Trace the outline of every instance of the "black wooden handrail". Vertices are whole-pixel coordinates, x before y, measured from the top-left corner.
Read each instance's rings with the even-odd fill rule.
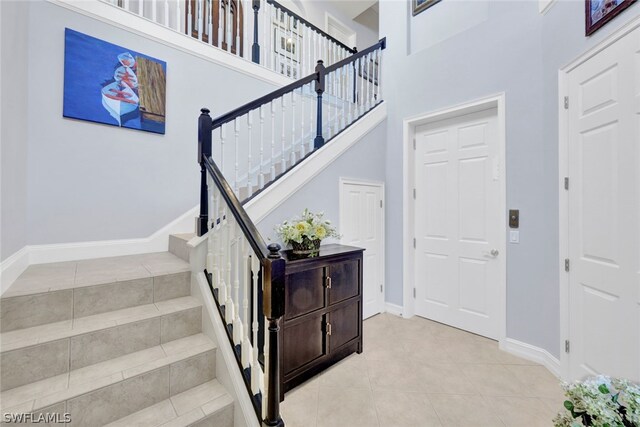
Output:
[[[266,2],[282,10],[297,20],[309,27],[316,32],[347,51],[352,54],[356,52],[356,48],[349,47],[313,24],[298,15],[294,12],[274,0],[266,0]]]
[[[349,64],[370,53],[378,49],[382,50],[386,49],[386,37],[381,39],[376,43],[368,48],[356,53],[351,56],[333,64],[325,68],[325,74],[333,72],[344,66]]]
[[[292,83],[245,104],[225,114],[214,119],[212,123],[212,129],[215,129],[264,105],[290,92],[312,82],[320,80],[320,73],[317,71]],[[340,61],[328,67],[324,68],[325,75],[359,59],[360,58],[378,49],[386,49],[386,37],[375,44]]]
[[[268,258],[270,252],[261,235],[251,220],[229,184],[226,180],[217,166],[211,158],[203,157],[202,161],[209,174],[218,188],[222,196],[250,245],[261,262]]]

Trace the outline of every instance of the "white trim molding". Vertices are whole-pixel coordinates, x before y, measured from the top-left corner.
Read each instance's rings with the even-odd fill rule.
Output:
[[[542,14],[546,14],[551,8],[556,1],[557,0],[539,0],[539,12]]]
[[[514,355],[533,362],[538,363],[546,367],[554,375],[559,378],[561,377],[561,373],[560,360],[544,349],[510,338],[506,338],[500,342],[499,347],[502,350]]]
[[[506,103],[506,96],[503,92],[497,94],[442,109],[413,116],[403,120],[403,250],[403,300],[404,316],[410,319],[415,313],[413,291],[415,279],[414,272],[413,240],[415,232],[414,227],[414,201],[412,195],[414,185],[413,150],[413,142],[416,127],[421,125],[446,119],[457,117],[491,108],[497,108],[497,119],[498,149],[500,154],[499,171],[499,176],[503,177],[500,190],[500,212],[506,212],[506,117],[505,113]],[[498,251],[505,256],[498,257],[500,276],[499,290],[500,296],[499,332],[498,337],[501,343],[506,337],[506,263],[507,251],[505,230],[499,237]]]
[[[325,145],[313,153],[300,164],[292,169],[243,206],[254,223],[258,223],[303,186],[328,166],[337,158],[371,131],[387,117],[387,103],[383,102],[351,125]]]
[[[403,314],[403,307],[398,305],[387,302],[385,304],[385,312],[399,317],[404,317]]]
[[[169,235],[179,233],[194,232],[194,218],[198,215],[199,207],[194,207],[179,217],[146,238],[97,241],[39,245],[28,245],[8,258],[0,264],[1,288],[1,293],[5,292],[29,265],[87,259],[167,251]]]

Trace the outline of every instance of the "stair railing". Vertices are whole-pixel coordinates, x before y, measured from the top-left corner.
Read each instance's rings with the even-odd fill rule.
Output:
[[[280,394],[279,347],[280,320],[284,314],[284,285],[285,263],[279,254],[280,246],[276,244],[267,246],[224,177],[211,157],[211,138],[212,122],[208,109],[202,109],[199,121],[199,161],[201,169],[201,202],[197,230],[199,237],[207,233],[207,253],[205,274],[235,354],[237,362],[258,418],[263,426],[284,426],[279,411]]]
[[[100,0],[152,21],[172,30],[185,34],[204,43],[256,63],[295,80],[314,71],[315,58],[326,58],[326,64],[333,64],[355,53],[355,48],[348,47],[324,31],[274,0]]]
[[[383,101],[382,60],[387,41],[383,39],[366,49],[327,67],[319,60],[313,73],[216,118],[212,121],[213,141],[212,156],[239,199],[244,202],[257,194]]]

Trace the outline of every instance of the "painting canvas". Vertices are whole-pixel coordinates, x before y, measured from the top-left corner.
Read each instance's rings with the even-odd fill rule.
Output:
[[[165,133],[166,83],[166,62],[148,56],[104,41],[67,28],[65,32],[65,55],[63,116],[66,117],[163,134]]]
[[[413,16],[414,16],[420,13],[439,2],[441,0],[412,0],[412,12]]]
[[[592,34],[637,0],[585,0],[585,33],[587,36]]]

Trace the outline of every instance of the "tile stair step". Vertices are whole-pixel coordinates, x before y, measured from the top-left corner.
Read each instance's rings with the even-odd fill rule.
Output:
[[[176,406],[177,412],[171,417],[178,418],[191,410],[189,406],[196,397],[204,398],[197,392],[205,382],[218,392],[209,394],[209,401],[225,393],[215,379],[215,344],[202,333],[175,340],[147,349],[82,368],[57,376],[6,391],[0,394],[1,413],[34,412],[61,407],[71,414],[72,425],[101,425],[130,415],[168,399],[176,400],[180,406]],[[217,411],[210,410],[207,415]]]
[[[174,234],[169,236],[169,252],[175,255],[184,261],[189,262],[189,255],[190,249],[187,243],[197,235],[194,233],[183,233],[179,234]]]
[[[196,298],[188,296],[66,321],[13,331],[0,334],[0,379],[3,391],[48,378],[68,373],[69,369],[73,370],[139,351],[201,332],[202,306]]]
[[[0,324],[1,332],[6,332],[93,315],[105,312],[157,302],[190,294],[190,267],[187,262],[167,252],[161,253],[60,263],[34,265],[29,267],[0,299]]]
[[[212,380],[142,410],[107,425],[106,427],[128,427],[132,426],[143,427],[180,427],[196,425],[210,425],[218,427],[233,427],[233,400],[227,393],[224,387],[216,380]]]

